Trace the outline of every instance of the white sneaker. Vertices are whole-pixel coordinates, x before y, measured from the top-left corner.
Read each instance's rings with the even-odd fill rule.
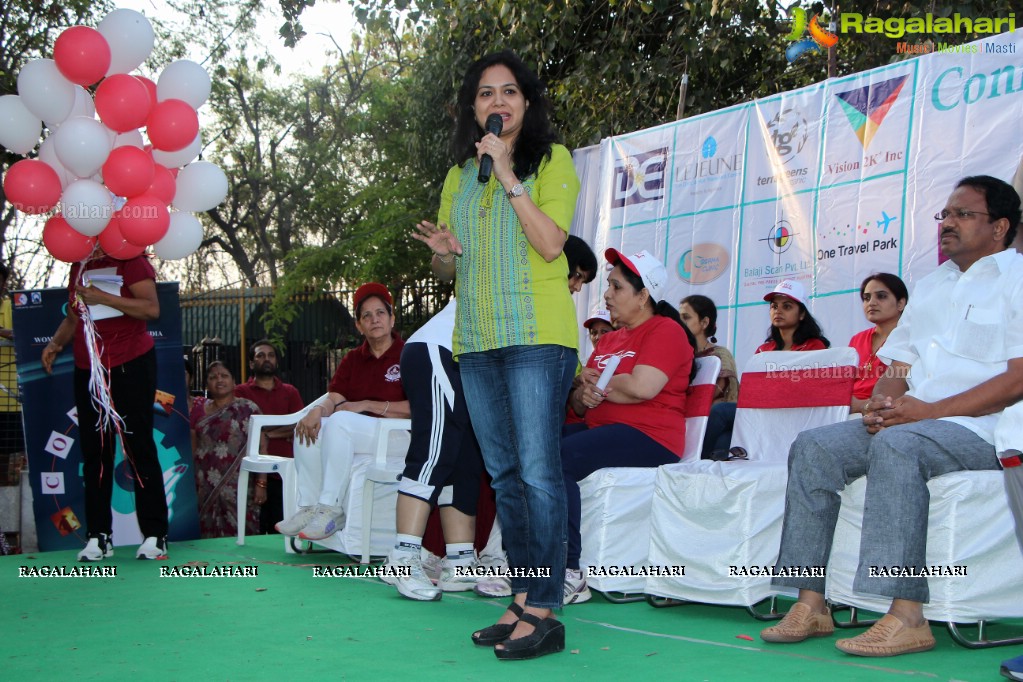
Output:
[[[435,581],[439,580],[440,575],[444,565],[444,559],[428,550],[424,547],[421,551],[421,561],[424,572],[431,580]]]
[[[311,519],[316,509],[316,505],[310,505],[312,506],[300,507],[297,512],[290,517],[275,524],[275,528],[280,534],[288,536],[294,536],[304,529]]]
[[[109,558],[113,556],[114,552],[110,535],[105,533],[100,533],[94,536],[89,536],[86,547],[76,556],[79,562],[101,561],[105,558]]]
[[[384,568],[393,570],[394,574],[390,575],[386,574],[380,578],[386,583],[395,586],[399,594],[409,599],[420,601],[434,601],[442,599],[442,590],[433,584],[424,571],[420,555],[408,552],[391,551]]]
[[[166,537],[147,537],[137,550],[136,559],[153,560],[166,560],[168,557]]]
[[[344,512],[342,507],[337,507],[321,504],[316,507],[307,525],[299,532],[298,537],[307,540],[323,540],[333,535],[344,527]]]
[[[473,587],[474,593],[482,597],[495,598],[499,598],[508,597],[512,595],[510,579],[503,575],[497,575],[479,579]]]
[[[591,599],[591,594],[581,570],[566,569],[565,576],[563,604],[566,606],[572,604],[577,604],[585,602]]]
[[[439,577],[438,585],[444,592],[461,592],[473,590],[480,578],[479,572],[481,565],[475,558],[472,562],[463,564],[454,564],[446,560]]]

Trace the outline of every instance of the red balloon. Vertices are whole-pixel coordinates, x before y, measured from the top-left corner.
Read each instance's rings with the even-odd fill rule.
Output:
[[[145,247],[140,247],[127,242],[122,234],[120,227],[120,212],[116,212],[107,226],[99,236],[98,240],[100,246],[107,255],[120,260],[128,260],[140,255],[145,251]]]
[[[157,86],[155,82],[148,78],[143,76],[135,76],[135,78],[142,82],[146,86],[151,98],[151,105],[155,106],[157,102]]]
[[[160,199],[166,204],[172,203],[176,192],[176,185],[174,172],[160,164],[154,164],[154,173],[152,183],[148,190],[148,193]]]
[[[74,263],[82,261],[92,253],[97,241],[96,237],[87,237],[72,228],[62,216],[58,214],[50,218],[46,223],[43,230],[43,243],[51,255],[58,260],[69,263]]]
[[[119,217],[119,229],[125,240],[131,244],[144,247],[154,244],[165,236],[169,228],[170,216],[166,203],[157,197],[149,194],[143,194],[129,199],[118,213]]]
[[[25,214],[42,214],[54,207],[60,199],[61,193],[60,179],[52,167],[40,160],[26,160],[17,161],[10,167],[3,181],[3,188],[8,201]]]
[[[87,87],[97,82],[106,74],[111,62],[111,50],[106,40],[98,30],[84,26],[74,26],[63,31],[54,43],[53,57],[59,71],[69,81]]]
[[[141,149],[133,146],[122,146],[112,150],[107,160],[102,167],[102,173],[104,182],[109,190],[117,195],[130,198],[145,192],[153,182],[154,174],[154,164],[150,155]]]
[[[138,78],[125,74],[115,74],[103,80],[97,88],[95,94],[95,102],[96,110],[102,122],[110,129],[120,133],[136,129],[146,124],[153,104],[146,86]]]
[[[151,110],[147,123],[147,132],[150,140],[155,148],[164,151],[177,151],[184,148],[194,140],[199,130],[197,113],[188,103],[177,99],[169,99],[157,103]]]

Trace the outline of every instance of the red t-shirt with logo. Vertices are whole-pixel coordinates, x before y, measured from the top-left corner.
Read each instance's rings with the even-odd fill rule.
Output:
[[[285,415],[295,413],[303,409],[304,404],[298,390],[293,385],[282,382],[279,378],[274,377],[272,389],[268,390],[256,385],[254,377],[244,384],[236,386],[234,392],[236,397],[250,400],[258,406],[263,415]],[[286,457],[293,457],[293,438],[268,438],[267,453],[271,455]]]
[[[395,335],[392,344],[379,359],[373,355],[366,341],[343,357],[329,385],[328,390],[343,395],[345,399],[350,401],[369,400],[397,402],[407,400],[401,383],[400,366],[400,355],[405,342]]]
[[[154,341],[147,331],[147,322],[122,313],[112,317],[95,320],[95,327],[100,340],[102,363],[108,368],[117,367],[141,356],[154,347]],[[147,258],[140,256],[127,260],[117,260],[106,255],[85,264],[85,272],[102,271],[102,274],[120,275],[123,279],[119,295],[125,298],[134,298],[130,290],[131,286],[147,279],[155,281],[155,270]],[[82,322],[79,318],[73,342],[73,352],[76,368],[89,369],[90,365]],[[72,308],[76,294],[76,285],[80,283],[81,265],[76,263],[71,268],[68,290]]]
[[[685,441],[685,405],[689,376],[694,358],[694,351],[680,325],[671,319],[663,316],[655,316],[634,329],[624,328],[603,334],[587,363],[587,367],[602,370],[610,356],[617,354],[621,359],[615,375],[630,374],[637,365],[652,366],[668,376],[668,381],[657,396],[649,400],[633,404],[620,404],[607,400],[586,412],[585,421],[590,428],[611,424],[626,424],[641,431],[680,457],[683,453]]]

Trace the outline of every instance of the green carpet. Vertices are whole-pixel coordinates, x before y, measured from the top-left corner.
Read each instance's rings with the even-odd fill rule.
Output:
[[[504,600],[481,599],[470,593],[446,594],[441,602],[419,603],[400,598],[392,587],[370,578],[313,578],[311,565],[342,565],[348,558],[337,554],[285,555],[280,536],[250,538],[243,548],[226,539],[171,544],[169,562],[135,561],[133,547],[117,548],[115,557],[101,565],[116,565],[116,578],[19,577],[20,567],[75,566],[75,551],[0,557],[0,679],[11,680],[452,680],[756,680],[998,680],[998,662],[1020,654],[1020,647],[970,651],[954,644],[942,626],[933,627],[939,644],[934,651],[887,659],[860,659],[840,653],[828,637],[793,645],[765,645],[757,636],[762,625],[741,609],[694,604],[657,610],[644,603],[615,605],[596,594],[591,602],[565,608],[560,615],[568,631],[567,652],[533,661],[505,662],[469,641],[471,631],[491,623],[500,615]],[[207,562],[211,566],[257,566],[258,578],[160,578],[160,568]],[[1007,624],[1020,631],[1023,620]]]

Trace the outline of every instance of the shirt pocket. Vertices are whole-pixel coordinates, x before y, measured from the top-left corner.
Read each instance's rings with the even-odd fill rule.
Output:
[[[1005,336],[1004,331],[1006,321],[1000,310],[981,308],[972,305],[967,307],[967,312],[957,326],[952,336],[952,353],[968,359],[983,362],[1002,362],[1006,360]]]

